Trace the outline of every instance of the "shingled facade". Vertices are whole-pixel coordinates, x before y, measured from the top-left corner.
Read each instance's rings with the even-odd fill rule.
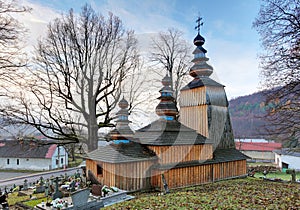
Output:
[[[131,191],[154,188],[163,191],[166,184],[171,188],[189,186],[242,176],[246,175],[246,156],[237,150],[235,148],[229,115],[227,98],[225,93],[224,86],[209,78],[213,69],[205,62],[209,59],[205,57],[206,50],[202,47],[204,39],[199,33],[194,40],[196,47],[194,60],[195,64],[189,72],[195,79],[181,90],[181,100],[180,121],[177,120],[178,111],[174,102],[173,91],[170,87],[171,79],[167,74],[162,80],[163,87],[160,91],[160,102],[156,108],[156,112],[161,118],[129,135],[128,128],[128,115],[126,103],[121,101],[124,106],[119,105],[121,109],[118,115],[117,127],[109,135],[109,141],[107,146],[103,146],[88,154],[87,169],[94,173],[102,184],[114,186]]]

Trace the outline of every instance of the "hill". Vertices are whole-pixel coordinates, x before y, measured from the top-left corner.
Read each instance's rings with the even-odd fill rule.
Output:
[[[264,138],[268,135],[264,127],[266,124],[264,117],[266,113],[266,107],[264,102],[265,100],[265,92],[261,91],[253,94],[236,98],[229,101],[229,110],[235,138],[237,139],[241,138]]]

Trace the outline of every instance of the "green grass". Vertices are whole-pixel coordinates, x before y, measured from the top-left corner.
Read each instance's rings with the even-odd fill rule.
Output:
[[[37,173],[42,172],[44,171],[29,170],[22,170],[8,169],[0,169],[0,172],[5,172],[20,173]]]
[[[285,181],[291,181],[291,175],[289,174],[283,173],[285,172],[281,172],[277,171],[279,172],[271,172],[266,175],[266,178],[272,178],[281,179]],[[259,172],[255,173],[254,177],[258,178],[263,177],[264,177],[263,173]],[[300,172],[297,172],[296,175],[296,180],[299,179],[300,179]]]
[[[9,206],[13,206],[14,205],[18,202],[22,202],[30,200],[30,196],[29,195],[23,196],[18,196],[18,192],[16,192],[8,194],[8,198],[7,201],[9,205]],[[46,200],[44,197],[45,197],[44,193],[40,193],[38,194],[34,194],[34,197],[35,195],[38,199],[40,198],[44,198]]]
[[[23,202],[26,206],[31,207],[32,207],[32,208],[41,203],[44,202],[46,203],[46,198],[40,198],[40,199],[25,201],[27,202]],[[50,202],[53,200],[49,198],[48,201],[49,202]]]
[[[254,163],[250,162],[246,164],[248,165],[247,166],[255,167],[256,166],[278,166],[276,164],[272,163],[258,162],[252,162]]]
[[[124,202],[107,207],[105,209],[162,209],[177,209],[181,210],[190,209],[232,209],[230,210],[240,209],[300,209],[300,191],[299,184],[283,183],[270,182],[255,178],[247,178],[243,179],[237,179],[224,181],[176,190],[172,190],[170,194],[164,195],[158,195],[158,193],[146,194],[136,194],[136,199]]]
[[[70,159],[69,157],[68,165],[69,169],[71,167],[75,167],[81,164],[83,160],[84,159],[80,156],[76,155],[75,157],[75,161],[72,161],[71,157]]]

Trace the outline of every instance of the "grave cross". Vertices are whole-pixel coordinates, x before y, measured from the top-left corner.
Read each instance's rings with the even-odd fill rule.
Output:
[[[53,201],[54,200],[57,198],[62,198],[63,196],[62,192],[60,191],[59,190],[59,179],[57,176],[55,180],[56,187],[55,191],[52,197]]]

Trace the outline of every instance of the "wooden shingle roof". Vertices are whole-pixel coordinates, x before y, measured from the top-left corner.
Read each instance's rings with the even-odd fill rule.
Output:
[[[198,77],[196,78],[190,82],[184,87],[180,90],[186,90],[195,88],[199,87],[208,86],[212,86],[223,87],[225,86],[221,84],[208,77],[204,77],[198,78]]]
[[[151,150],[147,148],[147,147],[135,142],[130,142],[128,143],[122,143],[116,144],[112,143],[106,146],[102,146],[95,150],[87,154],[87,158],[92,160],[113,163],[120,163],[129,162],[142,161],[158,159],[155,153]]]
[[[3,158],[52,158],[54,152],[57,147],[58,146],[54,144],[48,145],[38,145],[32,142],[24,140],[25,141],[13,140],[8,140],[6,141],[0,141],[0,157]]]
[[[204,161],[200,160],[196,160],[192,161],[178,163],[176,164],[166,164],[156,165],[156,168],[162,170],[167,170],[173,168],[178,168],[195,166],[211,164],[228,162],[233,161],[244,160],[249,159],[251,158],[245,155],[241,152],[235,149],[216,149],[213,154],[213,158]]]
[[[168,120],[160,119],[153,122],[145,127],[140,129],[135,133],[134,138],[135,139],[142,144],[147,145],[167,146],[176,145],[193,145],[198,144],[211,143],[211,141],[204,136],[198,133],[194,130],[186,126],[175,120]]]

